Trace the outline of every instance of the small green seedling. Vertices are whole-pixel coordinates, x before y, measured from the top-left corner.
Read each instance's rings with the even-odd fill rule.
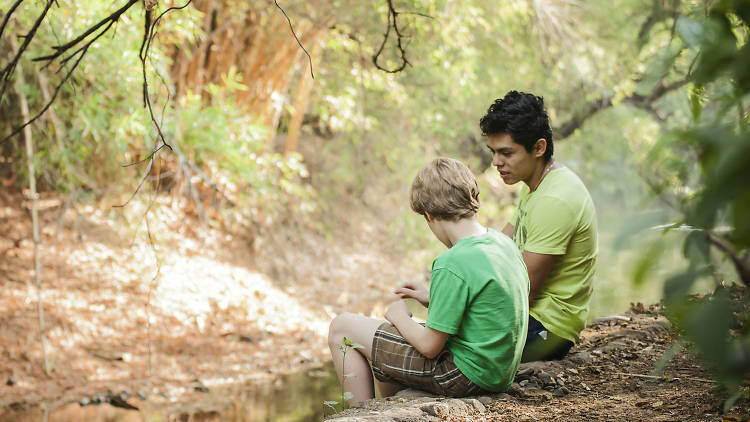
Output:
[[[355,377],[356,373],[345,373],[345,361],[347,352],[351,349],[365,348],[360,344],[352,341],[346,337],[343,337],[341,344],[337,344],[338,349],[342,352],[343,356],[342,361],[342,372],[344,378],[351,377]],[[344,391],[343,382],[341,388],[342,389],[341,400],[340,402],[335,400],[324,401],[323,404],[331,408],[335,412],[339,412],[345,410],[347,401],[353,397],[353,393],[346,391]]]

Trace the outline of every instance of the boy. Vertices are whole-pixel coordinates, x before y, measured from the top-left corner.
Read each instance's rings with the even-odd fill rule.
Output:
[[[404,300],[393,303],[386,311],[384,321],[347,313],[338,316],[332,321],[329,332],[329,344],[335,369],[344,390],[353,394],[348,403],[352,405],[374,397],[373,372],[382,396],[390,396],[407,386],[440,395],[459,397],[478,394],[484,391],[497,392],[506,390],[512,382],[519,364],[527,328],[529,280],[521,255],[513,241],[504,234],[479,224],[475,216],[479,208],[479,188],[470,170],[456,159],[438,158],[419,171],[411,187],[411,206],[414,211],[424,216],[431,231],[449,249],[433,261],[430,290],[420,283],[407,283],[394,291],[403,298],[413,298],[429,309],[425,326],[413,320]],[[344,338],[363,346],[347,352],[345,363],[340,347]]]
[[[559,359],[569,351],[585,325],[588,314],[597,253],[597,225],[594,204],[585,186],[578,176],[553,158],[553,143],[549,120],[542,98],[532,94],[510,91],[501,99],[495,101],[480,122],[481,131],[487,136],[487,145],[492,155],[492,162],[507,185],[523,182],[515,214],[502,231],[513,239],[522,253],[530,279],[530,314],[527,339],[522,361]]]

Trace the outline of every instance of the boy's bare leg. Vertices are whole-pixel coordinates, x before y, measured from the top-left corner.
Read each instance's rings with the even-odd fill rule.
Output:
[[[374,398],[373,378],[369,361],[371,356],[373,338],[378,327],[386,321],[369,318],[361,315],[345,313],[335,317],[330,326],[328,341],[332,356],[334,366],[343,389],[354,394],[348,401],[350,405]],[[343,346],[343,337],[363,346],[363,348],[349,349],[344,360],[344,355],[338,345]],[[353,375],[344,377],[344,373]]]
[[[376,379],[375,382],[380,393],[381,397],[389,397],[394,395],[398,392],[406,388],[405,386],[398,384],[383,382]]]

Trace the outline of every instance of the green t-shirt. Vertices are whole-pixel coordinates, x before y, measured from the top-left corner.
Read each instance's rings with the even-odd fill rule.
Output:
[[[526,184],[522,187],[516,211],[511,221],[515,229],[514,240],[520,250],[541,254],[559,255],[544,284],[543,290],[531,305],[530,314],[551,332],[574,342],[587,321],[597,254],[597,228],[595,207],[587,189],[577,175],[566,167],[550,171],[532,194]]]
[[[446,346],[453,354],[454,362],[461,372],[474,383],[488,391],[505,391],[513,380],[519,364],[527,333],[529,280],[521,254],[510,238],[490,228],[485,234],[463,238],[433,261],[429,304],[426,326],[450,334]]]

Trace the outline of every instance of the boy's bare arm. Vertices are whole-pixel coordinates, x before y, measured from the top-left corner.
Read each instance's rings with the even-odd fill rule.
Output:
[[[390,305],[384,317],[394,325],[405,339],[421,353],[425,356],[431,359],[436,357],[443,349],[449,334],[435,330],[429,327],[423,326],[412,319],[406,304],[402,299]]]
[[[407,298],[411,298],[416,300],[421,303],[424,307],[428,307],[429,303],[429,291],[423,283],[415,281],[407,281],[401,286],[395,289],[394,293],[398,295],[403,299]]]

